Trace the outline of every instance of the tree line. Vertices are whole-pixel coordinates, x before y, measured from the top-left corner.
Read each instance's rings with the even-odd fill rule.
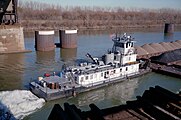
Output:
[[[18,13],[19,21],[25,29],[61,29],[65,28],[74,29],[90,29],[113,28],[118,27],[122,28],[127,27],[149,27],[160,26],[164,25],[165,22],[170,22],[180,26],[181,22],[181,10],[171,9],[166,8],[160,9],[127,9],[116,7],[118,8],[112,8],[90,7],[63,7],[59,5],[51,5],[43,3],[35,2],[21,2],[20,0],[18,7]]]

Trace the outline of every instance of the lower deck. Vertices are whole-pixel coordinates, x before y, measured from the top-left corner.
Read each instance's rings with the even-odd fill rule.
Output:
[[[51,89],[47,87],[44,87],[35,82],[31,82],[30,85],[30,90],[37,96],[41,98],[43,98],[47,101],[48,101],[61,98],[66,97],[75,96],[80,93],[88,91],[102,87],[119,82],[140,76],[149,72],[150,72],[150,69],[148,69],[144,70],[146,69],[142,70],[141,71],[139,74],[136,74],[128,76],[117,77],[107,80],[100,82],[89,84],[85,86],[84,86],[77,84],[73,84],[76,86],[72,87],[67,87],[63,89]]]

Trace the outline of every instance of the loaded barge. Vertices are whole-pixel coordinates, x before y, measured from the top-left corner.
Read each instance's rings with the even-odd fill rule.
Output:
[[[105,86],[111,84],[142,75],[150,71],[150,69],[149,68],[145,69],[140,69],[140,62],[136,61],[137,54],[135,49],[134,46],[134,41],[132,37],[125,34],[121,37],[116,36],[112,38],[113,44],[114,42],[112,49],[108,50],[108,53],[104,54],[101,58],[102,59],[94,58],[89,54],[87,52],[87,57],[88,57],[94,62],[84,62],[74,66],[69,66],[63,65],[61,71],[59,75],[53,74],[54,75],[46,74],[42,77],[38,77],[37,81],[30,82],[30,90],[36,95],[41,98],[43,98],[47,101],[56,99],[64,97],[75,96],[80,93],[88,91]]]

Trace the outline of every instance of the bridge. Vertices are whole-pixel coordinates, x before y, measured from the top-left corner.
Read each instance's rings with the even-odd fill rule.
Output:
[[[14,24],[19,22],[18,21],[17,10],[18,0],[0,0],[0,54],[13,53],[26,52],[24,44],[24,40],[23,27],[22,28],[20,24]]]
[[[1,0],[0,3],[0,25],[3,24],[8,25],[12,24],[11,25],[18,22],[17,11],[17,6],[18,0]]]

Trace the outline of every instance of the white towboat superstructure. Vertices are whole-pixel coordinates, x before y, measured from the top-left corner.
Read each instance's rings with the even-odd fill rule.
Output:
[[[139,64],[136,60],[137,55],[135,51],[133,39],[125,34],[124,34],[122,38],[115,36],[112,40],[114,43],[112,49],[108,51],[109,52],[102,56],[102,59],[94,58],[89,54],[87,54],[88,57],[92,59],[93,63],[80,63],[80,65],[72,66],[67,66],[65,65],[63,66],[59,76],[55,75],[46,75],[43,77],[39,77],[39,81],[35,81],[30,83],[30,88],[33,93],[40,97],[42,97],[46,99],[47,100],[51,100],[59,98],[73,95],[93,89],[101,87],[111,83],[119,82],[128,78],[135,77],[140,75],[143,74],[139,72]]]
[[[67,67],[67,69],[65,69],[65,73],[67,74],[71,74],[76,83],[81,85],[87,87],[94,85],[100,84],[124,77],[128,77],[137,74],[139,74],[139,64],[136,60],[137,53],[136,55],[134,47],[134,40],[133,42],[130,36],[126,36],[121,39],[116,37],[116,38],[113,39],[114,43],[112,50],[113,51],[110,51],[102,57],[102,60],[98,60],[93,58],[88,54],[86,55],[89,56],[94,62],[94,64],[81,63],[80,66],[75,66]]]

